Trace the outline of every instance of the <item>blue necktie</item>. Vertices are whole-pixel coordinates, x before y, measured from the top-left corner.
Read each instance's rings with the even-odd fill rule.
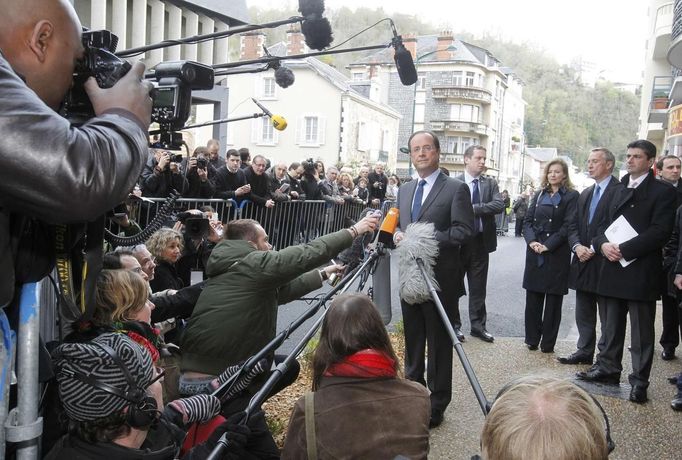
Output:
[[[422,204],[423,193],[424,191],[424,186],[427,182],[423,179],[421,179],[418,184],[414,197],[414,201],[413,203],[411,216],[412,222],[416,222],[418,220]]]
[[[593,193],[589,209],[589,213],[588,224],[592,222],[600,197],[600,186],[598,185],[597,184]]]
[[[475,178],[472,182],[473,186],[472,197],[472,204],[479,204],[481,203],[479,187],[479,179]],[[482,229],[482,223],[480,217],[476,217],[475,220],[476,231],[481,233]]]

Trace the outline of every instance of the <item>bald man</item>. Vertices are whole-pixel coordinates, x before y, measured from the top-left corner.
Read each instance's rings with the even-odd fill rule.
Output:
[[[147,132],[151,112],[150,83],[141,81],[145,66],[138,62],[112,89],[100,89],[92,78],[86,83],[86,90],[97,116],[75,129],[56,112],[71,84],[75,61],[83,55],[80,21],[68,0],[0,0],[0,136],[0,309],[11,302],[18,284],[39,279],[51,269],[53,262],[49,256],[53,244],[52,229],[44,224],[90,221],[122,201],[132,189],[147,156]]]

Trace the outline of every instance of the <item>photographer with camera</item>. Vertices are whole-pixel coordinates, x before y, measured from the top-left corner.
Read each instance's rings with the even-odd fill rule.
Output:
[[[142,190],[142,196],[147,197],[151,197],[164,198],[170,195],[173,190],[183,193],[187,191],[189,185],[187,179],[182,175],[180,165],[182,158],[182,154],[175,154],[163,149],[150,149],[151,153],[140,179],[140,183]]]
[[[56,112],[72,83],[75,63],[84,53],[81,37],[82,27],[71,3],[65,0],[24,1],[0,0],[3,13],[0,17],[0,95],[3,102],[0,111],[0,156],[1,160],[0,197],[0,308],[10,303],[19,284],[42,278],[53,266],[53,229],[46,224],[91,221],[124,200],[134,185],[147,155],[147,131],[151,114],[150,83],[141,81],[145,65],[138,63],[110,89],[100,89],[93,77],[84,86],[96,115],[80,127],[74,127]],[[14,267],[25,267],[17,271]]]
[[[182,195],[186,198],[201,198],[208,199],[212,198],[215,193],[216,189],[215,181],[216,171],[209,161],[209,150],[205,147],[197,147],[194,151],[191,157],[187,160],[183,160],[182,168],[187,171],[186,178],[188,182],[188,191]]]

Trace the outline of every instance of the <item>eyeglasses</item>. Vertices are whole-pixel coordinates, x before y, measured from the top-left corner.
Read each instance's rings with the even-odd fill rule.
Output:
[[[418,147],[420,146],[414,147],[411,151],[414,153],[418,153],[421,151],[425,152],[427,153],[432,151],[435,150],[435,146],[431,145],[425,145],[422,147]]]

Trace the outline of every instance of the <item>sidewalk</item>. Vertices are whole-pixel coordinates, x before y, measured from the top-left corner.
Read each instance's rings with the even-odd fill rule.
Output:
[[[611,396],[604,396],[601,386],[594,384],[582,384],[583,388],[595,395],[604,408],[610,420],[612,438],[617,446],[609,459],[682,459],[682,413],[675,412],[669,407],[675,393],[675,387],[667,382],[666,377],[682,371],[682,360],[664,361],[660,360],[660,348],[657,344],[648,396],[650,401],[642,406],[627,401],[630,389],[626,376],[631,371],[629,353],[624,353],[623,364],[624,368],[619,391],[610,391]],[[573,353],[576,341],[557,341],[554,354],[544,354],[539,351],[530,351],[524,346],[522,338],[497,338],[493,345],[468,336],[463,346],[487,398],[491,401],[505,383],[523,375],[539,374],[574,380],[574,373],[589,366],[569,366],[559,364],[555,358]],[[454,353],[453,382],[453,399],[445,414],[445,420],[442,425],[431,432],[431,447],[429,459],[469,459],[480,451],[479,435],[483,425],[484,417],[456,353]],[[657,326],[657,335],[660,328],[660,317]],[[626,345],[630,342],[628,330]]]

